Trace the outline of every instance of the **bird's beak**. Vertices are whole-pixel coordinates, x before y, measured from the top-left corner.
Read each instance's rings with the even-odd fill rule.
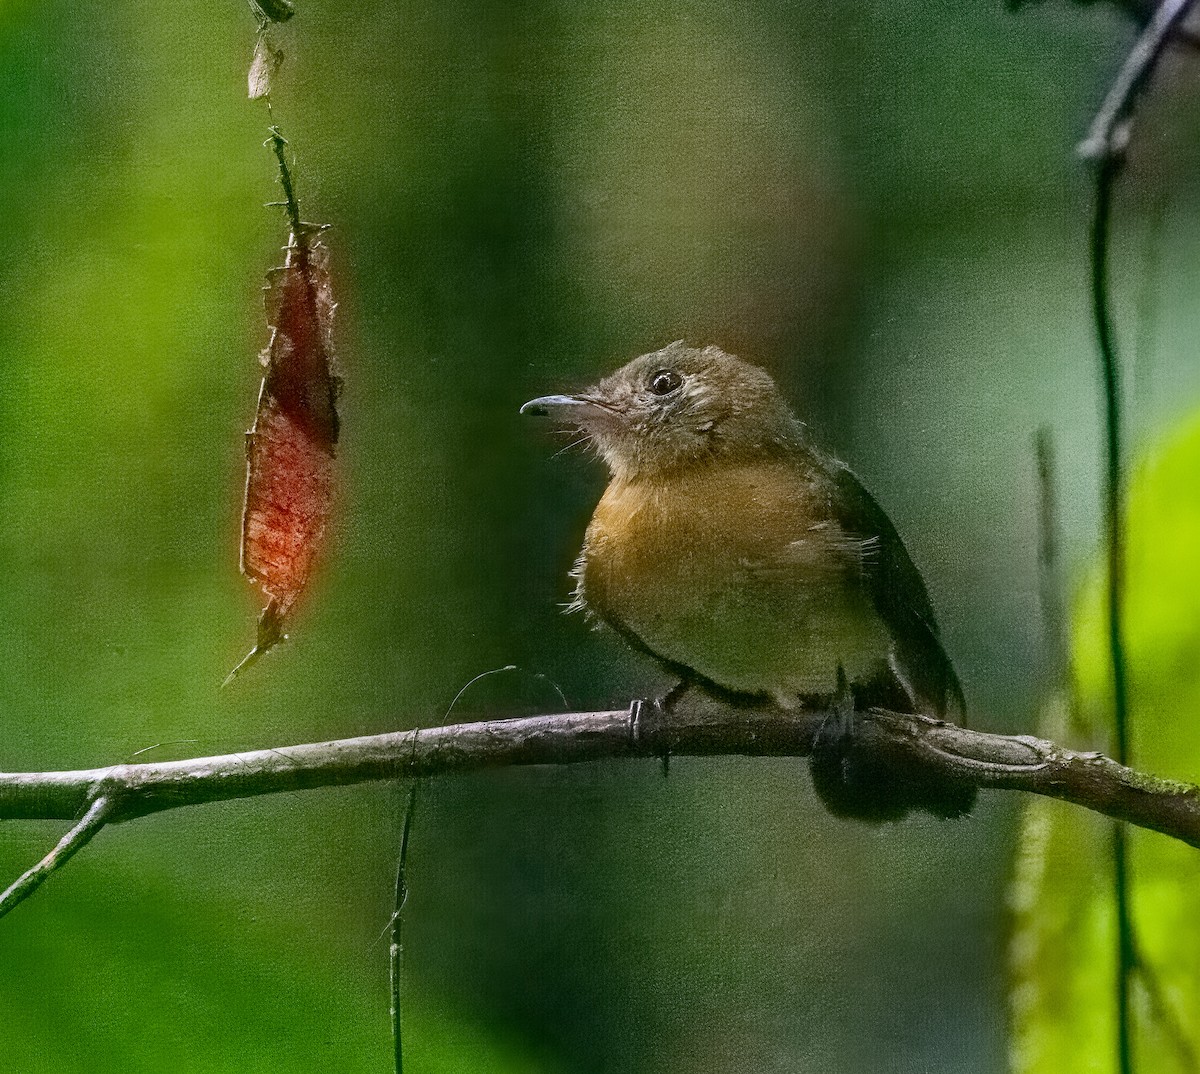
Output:
[[[594,404],[587,399],[571,396],[554,395],[537,398],[526,402],[520,409],[520,414],[551,418],[565,422],[576,421],[581,413],[593,408]]]

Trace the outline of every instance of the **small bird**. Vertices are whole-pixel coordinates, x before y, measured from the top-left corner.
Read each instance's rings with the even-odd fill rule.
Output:
[[[965,710],[961,686],[941,641],[924,583],[888,517],[847,467],[816,448],[767,373],[713,346],[693,348],[680,341],[635,359],[583,393],[535,398],[520,410],[578,428],[608,466],[611,478],[587,529],[575,569],[575,602],[688,684],[720,696],[771,701],[792,709],[805,700],[824,699],[835,714],[815,740],[811,763],[816,789],[833,813],[873,821],[897,819],[917,807],[945,817],[962,816],[974,803],[974,789],[931,770],[896,772],[854,746],[854,711],[867,705],[942,717]]]

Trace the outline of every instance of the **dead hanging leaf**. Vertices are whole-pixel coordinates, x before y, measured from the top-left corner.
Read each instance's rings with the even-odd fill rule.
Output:
[[[340,425],[336,407],[340,386],[332,355],[332,323],[335,307],[327,266],[328,250],[319,240],[320,226],[302,224],[291,232],[284,265],[269,272],[264,302],[272,336],[260,359],[266,368],[253,427],[247,435],[247,477],[241,539],[241,569],[268,599],[259,621],[255,647],[227,678],[226,682],[284,638],[284,622],[305,586],[322,544],[334,496],[334,460]]]

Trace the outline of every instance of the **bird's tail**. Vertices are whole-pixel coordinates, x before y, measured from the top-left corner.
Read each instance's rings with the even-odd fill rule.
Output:
[[[848,684],[839,668],[839,691],[830,704],[830,716],[814,739],[810,762],[814,788],[830,812],[838,816],[875,823],[898,820],[918,809],[949,820],[970,813],[978,794],[975,785],[949,777],[941,770],[908,755],[884,756],[864,742],[859,732],[857,713],[872,707],[917,712],[926,708],[914,698],[910,687],[899,675],[882,673],[864,683]],[[945,684],[946,701],[962,710],[962,690],[951,668],[952,681]],[[941,712],[927,714],[941,717],[950,706],[944,703]]]

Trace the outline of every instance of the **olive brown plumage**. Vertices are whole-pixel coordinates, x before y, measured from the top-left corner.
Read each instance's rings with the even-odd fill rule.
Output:
[[[886,766],[856,746],[853,733],[854,706],[877,705],[936,716],[961,715],[964,707],[960,684],[943,647],[924,583],[890,520],[849,469],[814,447],[766,372],[710,346],[699,350],[679,342],[634,360],[586,392],[535,399],[521,409],[579,427],[606,463],[612,476],[588,527],[576,568],[576,603],[689,682],[719,694],[771,699],[786,707],[813,696],[828,699],[835,714],[814,744],[812,767],[816,789],[834,813],[874,820],[893,819],[916,807],[944,816],[962,815],[973,805],[974,791],[928,770]]]

